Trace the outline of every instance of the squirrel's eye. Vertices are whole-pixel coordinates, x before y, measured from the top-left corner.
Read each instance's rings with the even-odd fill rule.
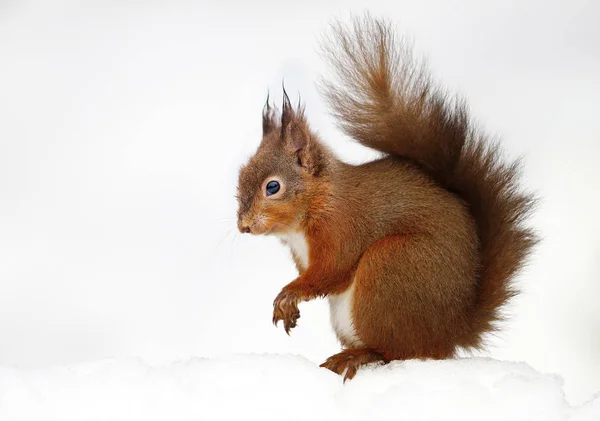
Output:
[[[280,184],[278,181],[272,180],[267,183],[266,188],[266,195],[269,196],[277,193],[280,189]]]

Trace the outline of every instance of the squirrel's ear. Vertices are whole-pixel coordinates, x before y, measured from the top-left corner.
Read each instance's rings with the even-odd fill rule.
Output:
[[[303,167],[311,174],[317,172],[316,164],[319,158],[314,156],[315,152],[311,146],[311,138],[310,131],[304,117],[303,108],[299,105],[298,111],[294,111],[284,87],[283,94],[284,94],[281,120],[282,128],[282,138],[285,146],[297,156],[299,165]]]
[[[303,114],[299,108],[298,115],[297,115],[292,106],[284,86],[283,91],[283,102],[281,120],[282,137],[287,146],[291,148],[294,152],[298,152],[306,147],[308,143],[308,133],[306,129],[306,124],[303,117]]]
[[[269,103],[269,93],[268,93],[266,102],[263,109],[262,118],[263,136],[273,131],[277,126],[275,118],[275,112],[271,107]]]

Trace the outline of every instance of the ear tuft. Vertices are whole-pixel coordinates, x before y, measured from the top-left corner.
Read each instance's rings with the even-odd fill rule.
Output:
[[[273,108],[271,108],[269,101],[270,95],[268,91],[267,98],[265,104],[263,108],[262,116],[263,136],[273,131],[277,127],[277,123],[275,117],[275,112]]]
[[[281,120],[282,129],[282,133],[285,133],[287,127],[295,117],[294,111],[292,106],[288,95],[285,89],[285,86],[282,85],[283,93],[283,102]]]

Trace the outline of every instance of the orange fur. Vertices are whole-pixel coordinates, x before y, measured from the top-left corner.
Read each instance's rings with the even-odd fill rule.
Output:
[[[537,238],[524,224],[535,200],[518,189],[519,163],[503,162],[497,145],[489,142],[473,125],[461,100],[451,99],[434,86],[425,68],[412,57],[408,49],[397,42],[389,24],[366,17],[349,28],[337,25],[325,49],[339,79],[324,85],[325,93],[343,130],[358,142],[386,154],[380,159],[356,166],[343,163],[335,157],[310,129],[302,108],[294,110],[285,92],[280,121],[267,101],[263,114],[263,140],[257,152],[240,171],[238,223],[240,231],[258,234],[293,235],[290,245],[300,276],[283,288],[274,301],[273,322],[283,321],[286,332],[297,326],[299,302],[329,296],[335,330],[345,350],[322,365],[351,379],[360,365],[371,362],[415,358],[451,358],[458,347],[481,348],[483,334],[495,330],[500,307],[516,293],[510,280],[523,265]],[[266,183],[275,178],[281,182],[281,190],[274,196],[264,192]]]

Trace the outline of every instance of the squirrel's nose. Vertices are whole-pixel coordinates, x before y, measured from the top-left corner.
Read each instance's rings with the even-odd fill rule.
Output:
[[[243,220],[239,220],[238,223],[238,228],[241,233],[250,233],[251,231],[250,226],[246,220],[242,221]]]

